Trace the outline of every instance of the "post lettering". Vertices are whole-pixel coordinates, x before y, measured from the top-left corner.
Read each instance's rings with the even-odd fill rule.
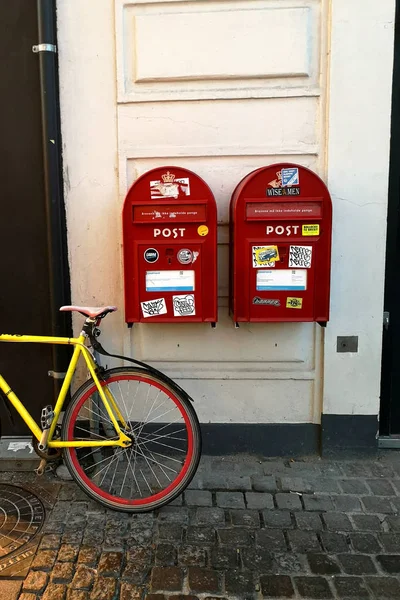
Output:
[[[268,235],[274,233],[277,235],[281,235],[285,233],[286,231],[286,236],[294,235],[298,235],[299,230],[300,226],[298,225],[291,225],[285,226],[285,227],[280,225],[275,227],[270,225],[269,225],[267,226],[266,227],[266,234]]]
[[[174,229],[166,228],[162,229],[162,230],[158,228],[154,228],[153,233],[154,237],[157,237],[161,235],[166,238],[172,237],[175,239],[179,237],[184,237],[184,234],[186,229],[184,228],[172,228]]]

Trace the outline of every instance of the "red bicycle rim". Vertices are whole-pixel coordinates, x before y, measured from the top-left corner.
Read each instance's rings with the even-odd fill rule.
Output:
[[[66,448],[65,451],[69,453],[70,458],[81,480],[97,495],[113,503],[119,503],[125,505],[141,505],[155,502],[167,496],[178,486],[185,476],[190,466],[193,453],[193,430],[190,421],[186,412],[168,388],[163,387],[158,381],[151,380],[151,385],[156,387],[167,395],[175,404],[178,408],[185,422],[188,439],[188,447],[186,459],[180,472],[174,480],[163,490],[151,496],[144,498],[129,500],[112,495],[95,485],[91,479],[86,474],[82,468],[78,460],[75,448]],[[67,433],[67,441],[73,441],[73,431],[77,416],[82,406],[89,396],[97,391],[96,385],[92,385],[82,397],[75,407],[71,416],[69,426]],[[141,376],[127,375],[117,375],[104,382],[100,382],[102,387],[112,382],[123,380],[129,380],[146,381]]]

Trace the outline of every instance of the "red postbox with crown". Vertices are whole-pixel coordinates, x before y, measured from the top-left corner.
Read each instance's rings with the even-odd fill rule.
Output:
[[[217,215],[215,199],[208,185],[196,173],[180,167],[167,166],[154,169],[144,174],[136,180],[126,195],[123,210],[123,241],[125,289],[125,319],[129,326],[136,322],[147,323],[170,323],[203,322],[215,323],[217,319]]]
[[[332,216],[332,206],[329,192],[322,180],[309,169],[293,163],[281,163],[258,169],[249,174],[238,184],[231,198],[230,211],[230,311],[235,322],[315,321],[324,326],[329,318]]]

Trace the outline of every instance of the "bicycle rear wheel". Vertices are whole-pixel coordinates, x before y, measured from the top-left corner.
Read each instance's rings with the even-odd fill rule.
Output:
[[[143,512],[155,509],[171,501],[187,487],[197,468],[201,452],[201,436],[199,422],[191,403],[162,380],[139,368],[115,368],[104,373],[101,384],[107,396],[111,394],[125,423],[125,427],[114,408],[113,411],[122,431],[131,438],[132,443],[127,449],[119,446],[64,448],[65,462],[73,478],[86,493],[106,507],[129,512]],[[62,427],[62,437],[63,441],[100,440],[111,440],[119,438],[92,379],[78,389],[66,411]]]

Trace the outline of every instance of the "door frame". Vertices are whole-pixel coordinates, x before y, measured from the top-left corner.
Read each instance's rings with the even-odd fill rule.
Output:
[[[68,261],[66,219],[63,192],[63,178],[58,69],[56,17],[56,0],[38,0],[29,4],[29,11],[24,0],[4,6],[4,23],[16,40],[20,39],[12,68],[2,65],[5,70],[12,73],[8,87],[10,94],[4,98],[14,108],[9,120],[12,131],[5,130],[5,135],[15,139],[15,147],[8,146],[8,158],[20,169],[21,175],[13,173],[13,177],[23,180],[24,201],[30,202],[31,220],[27,210],[22,212],[26,222],[30,221],[30,230],[35,232],[36,237],[24,236],[22,227],[14,233],[15,221],[8,223],[7,236],[3,235],[9,246],[11,241],[24,252],[24,241],[38,246],[26,262],[30,269],[28,276],[26,264],[26,286],[21,276],[12,277],[13,281],[21,281],[21,294],[18,288],[18,303],[10,299],[17,289],[9,284],[9,297],[5,291],[3,300],[10,308],[10,314],[3,319],[2,324],[16,333],[27,333],[26,326],[35,328],[30,333],[41,333],[56,336],[72,336],[70,314],[58,312],[61,305],[70,303],[70,283]],[[38,379],[43,387],[38,397],[30,397],[29,402],[35,402],[36,415],[40,417],[41,404],[54,403],[70,358],[70,350],[54,346],[48,348],[45,354],[35,347],[30,360],[26,359],[25,368],[29,375],[35,376],[35,364],[38,369]],[[5,438],[15,438],[23,435],[23,425],[6,403],[4,407],[0,397],[1,436]],[[20,115],[28,116],[32,129],[27,127],[15,138],[14,124],[25,123],[18,116],[18,111]],[[21,102],[13,102],[13,80],[23,82],[18,98]],[[37,302],[27,306],[28,291],[38,299],[46,299],[42,304]],[[13,256],[18,256],[22,274],[24,271],[24,256],[14,251]],[[23,151],[24,147],[32,149],[28,159]],[[13,269],[18,267],[10,258],[9,263]],[[21,170],[24,160],[29,161],[29,165]],[[19,189],[16,185],[9,195],[13,199],[14,190]],[[8,202],[11,211],[15,212],[12,202]],[[32,169],[30,181],[28,166]],[[17,158],[22,155],[21,165]],[[13,357],[8,364],[14,365]],[[28,311],[37,311],[31,316]],[[29,378],[25,373],[24,382]]]
[[[392,435],[393,423],[393,403],[396,392],[394,388],[393,373],[400,370],[400,313],[398,302],[400,295],[400,154],[400,0],[396,1],[394,51],[391,124],[387,225],[385,278],[383,328],[381,384],[379,429],[380,436],[379,447],[400,447],[400,422],[398,428],[399,434]],[[397,393],[400,400],[400,385]]]

